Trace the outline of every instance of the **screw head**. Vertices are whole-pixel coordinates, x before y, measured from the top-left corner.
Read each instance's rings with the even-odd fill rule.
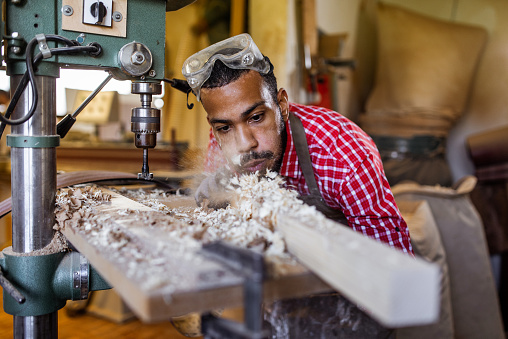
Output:
[[[157,73],[156,72],[156,71],[152,69],[152,70],[149,71],[149,76],[151,77],[155,77]]]
[[[116,22],[118,22],[122,20],[123,18],[122,14],[120,12],[116,11],[112,14],[112,19]]]
[[[65,5],[62,9],[63,14],[66,16],[71,16],[73,13],[73,8],[71,6],[67,5]]]
[[[12,53],[17,54],[15,55],[21,54],[21,48],[17,46],[15,46],[11,47],[11,49]]]

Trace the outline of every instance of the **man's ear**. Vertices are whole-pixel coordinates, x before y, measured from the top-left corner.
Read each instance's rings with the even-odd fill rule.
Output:
[[[285,122],[288,120],[289,114],[289,106],[288,95],[284,88],[280,88],[277,94],[277,96],[278,104],[281,110],[283,118]]]

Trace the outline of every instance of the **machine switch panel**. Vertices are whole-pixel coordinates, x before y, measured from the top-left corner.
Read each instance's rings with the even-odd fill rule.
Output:
[[[89,24],[110,27],[112,26],[113,0],[83,0],[83,24]]]

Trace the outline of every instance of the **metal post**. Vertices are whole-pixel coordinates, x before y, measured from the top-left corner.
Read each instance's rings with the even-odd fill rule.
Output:
[[[37,148],[11,147],[12,237],[12,247],[14,252],[27,253],[43,248],[51,242],[53,236],[54,212],[56,193],[56,147]],[[56,134],[56,78],[47,76],[36,76],[37,89],[39,94],[38,105],[32,118],[23,124],[11,127],[11,134],[23,136],[48,136]],[[14,338],[58,338],[57,312],[52,313],[38,316],[14,316]],[[32,100],[31,90],[27,88],[21,97],[13,114],[12,118],[16,119],[22,117],[29,111]],[[21,76],[10,76],[12,91],[16,88]]]

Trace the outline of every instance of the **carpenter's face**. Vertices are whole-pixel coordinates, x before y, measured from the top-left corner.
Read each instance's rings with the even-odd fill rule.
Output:
[[[251,71],[242,76],[237,80],[225,86],[216,88],[201,88],[201,101],[207,113],[207,119],[219,144],[231,167],[239,173],[249,173],[257,171],[263,172],[267,170],[277,170],[284,153],[282,135],[285,120],[287,120],[287,109],[288,105],[286,92],[282,88],[278,93],[278,102],[274,102],[259,73]]]

